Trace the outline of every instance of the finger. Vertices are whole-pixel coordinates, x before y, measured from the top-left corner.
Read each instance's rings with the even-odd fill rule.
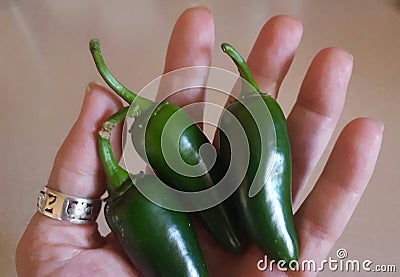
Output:
[[[105,191],[105,178],[97,149],[97,134],[103,121],[122,106],[121,102],[117,96],[105,88],[92,82],[86,92],[81,112],[77,120],[58,152],[54,164],[48,183],[48,187],[69,195],[87,198],[99,198]],[[114,149],[116,155],[119,156],[120,150],[120,141],[117,134],[111,137],[113,145],[119,145]],[[120,132],[120,128],[116,128],[116,133]]]
[[[296,228],[298,233],[300,252],[300,259],[314,259],[318,264],[328,253],[345,228],[371,177],[379,152],[382,140],[383,126],[372,119],[356,119],[347,125],[339,137],[331,155],[317,183],[312,191],[295,216]]]
[[[183,12],[177,21],[172,32],[167,52],[164,73],[167,73],[180,68],[195,66],[210,66],[213,47],[214,45],[214,24],[212,16],[209,10],[205,8],[192,8]],[[184,106],[192,103],[203,102],[205,98],[205,91],[201,89],[186,90],[181,93],[177,93],[172,96],[168,97],[169,101],[180,106]],[[157,99],[163,99],[171,93],[175,91],[175,87],[181,85],[176,83],[176,79],[163,81],[160,86],[160,90]],[[196,75],[190,74],[190,83],[198,85],[206,86],[209,69],[201,70],[196,71]],[[196,119],[202,119],[202,111],[197,111],[201,114],[195,114]]]
[[[346,93],[350,78],[353,64],[352,56],[343,50],[336,48],[328,48],[319,52],[313,60],[308,70],[304,79],[296,102],[287,120],[288,129],[292,151],[293,171],[293,199],[296,200],[298,193],[303,186],[322,154],[332,134],[343,107]]]
[[[80,115],[58,152],[54,164],[47,186],[68,195],[87,198],[98,198],[105,192],[105,180],[97,152],[97,133],[102,122],[114,112],[122,106],[120,101],[113,93],[98,85],[91,83],[87,88]],[[96,224],[74,224],[49,218],[37,212],[31,220],[19,243],[16,254],[16,260],[20,270],[28,272],[34,268],[38,268],[47,272],[52,272],[79,256],[80,250],[97,248],[104,245],[104,241],[99,232]],[[29,261],[26,260],[26,252],[30,249],[36,249],[35,255],[29,255]],[[120,148],[119,140],[115,140],[116,149]],[[42,262],[52,260],[52,263]]]
[[[303,28],[301,22],[292,17],[284,15],[274,17],[267,21],[261,30],[247,59],[247,63],[252,74],[261,92],[265,92],[276,98],[282,81],[287,73],[291,64],[301,39]],[[226,102],[226,105],[234,100],[240,94],[241,82],[237,82],[234,87],[230,97]],[[219,147],[219,133],[216,132],[213,144],[218,150]]]
[[[256,40],[248,58],[248,65],[261,91],[269,94],[276,98],[279,89],[283,79],[287,73],[291,64],[301,39],[303,28],[301,22],[289,16],[282,16],[284,15],[271,18],[263,27]]]

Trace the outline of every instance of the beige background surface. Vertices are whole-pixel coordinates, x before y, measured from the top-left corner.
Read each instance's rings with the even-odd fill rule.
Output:
[[[78,114],[86,85],[91,80],[100,81],[89,54],[87,45],[90,38],[99,36],[106,45],[106,55],[110,67],[128,87],[138,91],[161,73],[168,39],[175,20],[183,10],[196,2],[190,1],[138,1],[130,0],[108,1],[68,1],[52,0],[46,1],[0,0],[0,77],[1,83],[0,120],[1,131],[0,192],[0,276],[15,276],[14,253],[17,242],[36,207],[36,197],[39,190],[46,183],[56,151]],[[224,41],[232,42],[246,56],[259,30],[266,20],[275,14],[290,14],[302,20],[304,25],[304,36],[293,65],[283,85],[279,100],[287,114],[290,110],[307,67],[315,53],[323,47],[335,45],[344,48],[353,54],[355,61],[354,71],[344,109],[333,139],[347,122],[356,117],[371,116],[383,121],[385,125],[384,143],[374,175],[346,230],[329,255],[336,259],[336,250],[343,247],[347,250],[351,259],[370,259],[376,264],[396,264],[400,272],[400,230],[398,220],[400,208],[399,131],[400,75],[400,3],[393,0],[311,1],[242,1],[209,1],[201,2],[210,7],[215,17],[216,35],[215,55],[213,65],[234,71],[232,64],[219,50],[219,44]],[[332,146],[332,141],[309,183],[310,187],[317,177]],[[342,276],[347,274],[326,272],[319,276]],[[102,223],[102,229],[105,233],[108,229]]]

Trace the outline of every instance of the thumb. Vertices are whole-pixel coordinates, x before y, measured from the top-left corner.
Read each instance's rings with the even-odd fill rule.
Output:
[[[103,121],[122,106],[117,96],[102,86],[92,83],[87,88],[80,115],[57,153],[52,171],[47,186],[55,190],[68,195],[85,198],[98,198],[105,192],[105,179],[97,149],[97,133]],[[23,235],[16,250],[16,263],[18,274],[25,276],[43,276],[63,267],[83,249],[92,249],[103,245],[104,241],[99,232],[96,224],[71,224],[46,217],[37,212],[32,218]],[[114,145],[120,150],[120,139],[116,139]]]
[[[102,123],[116,111],[122,107],[122,105],[118,97],[107,89],[94,83],[90,83],[87,88],[81,111],[79,116],[57,154],[55,159],[54,164],[48,183],[48,187],[65,194],[86,198],[99,198],[105,191],[105,178],[97,148],[97,133]],[[112,143],[116,146],[116,155],[120,155],[121,141],[117,136],[113,136],[114,140]]]

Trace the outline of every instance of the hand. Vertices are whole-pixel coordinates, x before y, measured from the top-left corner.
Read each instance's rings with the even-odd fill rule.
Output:
[[[344,229],[372,174],[377,158],[382,140],[383,126],[372,119],[360,118],[352,121],[343,130],[318,181],[295,215],[296,228],[299,241],[300,259],[314,259],[317,264],[325,258]],[[75,275],[120,276],[134,276],[138,273],[127,258],[113,234],[101,237],[96,223],[77,225],[48,218],[36,212],[31,220],[18,246],[16,256],[17,271],[20,276]],[[329,141],[342,109],[353,63],[350,55],[339,48],[328,48],[319,52],[313,60],[305,76],[296,102],[287,120],[293,156],[293,200],[297,199],[298,195]],[[96,84],[90,84],[78,119],[58,152],[48,184],[52,188],[67,194],[90,198],[98,198],[105,192],[105,180],[97,152],[96,135],[102,121],[121,107],[121,102],[112,92]],[[248,63],[261,90],[277,96],[281,83],[288,70],[301,38],[302,27],[300,22],[287,16],[277,16],[268,21],[262,29],[248,58]],[[168,48],[165,67],[165,72],[187,66],[210,65],[214,39],[214,28],[212,16],[207,9],[193,8],[184,12],[175,25]],[[197,224],[196,229],[209,271],[211,276],[279,276],[287,274],[277,270],[261,272],[257,268],[257,261],[265,256],[252,244],[244,255],[238,256],[226,252],[219,248],[202,227]],[[201,89],[187,94],[175,95],[168,100],[182,106],[204,100],[204,93]],[[120,153],[119,140],[114,140],[116,154]],[[309,271],[308,277],[317,274]],[[300,273],[290,272],[291,277]],[[197,76],[206,80],[206,76]]]

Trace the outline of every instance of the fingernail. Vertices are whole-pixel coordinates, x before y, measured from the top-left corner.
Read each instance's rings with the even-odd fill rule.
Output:
[[[88,85],[88,87],[91,89],[89,90],[93,90],[93,88],[98,87],[102,88],[103,86],[102,84],[95,81],[91,81]]]
[[[354,58],[352,54],[348,52],[349,57],[353,62],[354,60]]]
[[[90,98],[91,94],[91,83],[89,83],[86,88],[85,90],[84,97],[83,99],[81,108],[80,113],[81,114],[83,113],[86,106]]]
[[[372,117],[364,117],[367,119],[373,122],[379,127],[380,127],[380,128],[383,133],[384,129],[384,122],[379,119]]]
[[[102,85],[94,81],[90,81],[92,82],[89,82],[86,88],[85,93],[85,94],[82,107],[84,107],[85,106],[87,101],[89,101],[90,97],[91,97],[93,92],[96,87],[102,87]]]
[[[376,122],[380,127],[383,133],[384,129],[384,122],[378,119],[375,119]]]
[[[203,2],[197,2],[189,4],[186,10],[188,10],[194,8],[203,8],[208,10],[209,12],[210,10],[208,4]]]
[[[89,93],[90,95],[91,89],[91,83],[88,83],[88,84],[85,91],[85,95],[86,97]]]

